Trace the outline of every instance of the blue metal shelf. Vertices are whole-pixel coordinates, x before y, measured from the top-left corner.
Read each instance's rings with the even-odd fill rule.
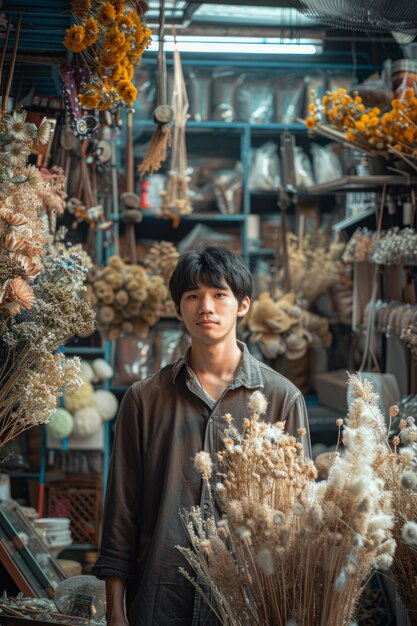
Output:
[[[277,252],[276,248],[262,248],[258,247],[260,248],[249,248],[248,253],[249,255],[256,256],[273,256]]]
[[[28,472],[12,471],[2,470],[3,472],[12,478],[16,478],[35,479],[39,479],[41,472]]]
[[[189,120],[186,125],[186,129],[211,130],[243,130],[248,129],[251,131],[262,131],[266,130],[281,131],[303,132],[307,133],[308,130],[304,124],[300,123],[290,123],[286,124],[282,123],[258,124],[253,124],[246,122],[234,122],[208,121],[200,122],[192,120]],[[155,130],[156,126],[151,120],[142,120],[134,119],[134,129],[151,130],[149,131]]]
[[[74,346],[63,346],[63,353],[66,355],[91,355],[104,354],[105,351],[103,347],[99,346],[98,347],[84,346],[80,347]]]
[[[237,214],[220,214],[200,213],[194,213],[190,215],[185,215],[181,216],[181,221],[188,222],[197,222],[201,221],[208,222],[245,222],[246,217],[243,213]],[[156,223],[161,221],[161,219],[167,219],[169,218],[164,218],[153,215],[143,215],[143,222],[152,222]]]

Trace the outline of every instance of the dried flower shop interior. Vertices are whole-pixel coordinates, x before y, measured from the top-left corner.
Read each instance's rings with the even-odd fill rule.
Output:
[[[332,509],[321,502],[321,538],[331,531],[345,551],[323,571],[335,570],[331,588],[347,611],[281,618],[268,615],[239,621],[222,608],[223,624],[304,624],[411,625],[417,623],[417,501],[416,448],[417,384],[416,214],[417,196],[417,8],[399,0],[390,6],[379,0],[263,0],[259,3],[226,0],[2,0],[0,7],[0,589],[0,625],[26,622],[105,624],[104,583],[91,575],[100,551],[102,511],[118,408],[128,388],[181,357],[191,340],[167,289],[178,257],[202,244],[221,244],[240,255],[252,272],[254,287],[250,309],[236,331],[253,356],[294,383],[306,400],[314,469],[304,473],[303,493],[340,493]],[[367,530],[353,532],[348,510],[363,518],[358,502],[364,476],[380,496]],[[300,496],[291,527],[292,547],[307,523],[307,508]],[[265,480],[254,462],[248,481]],[[261,580],[277,575],[274,563],[269,574],[262,565]],[[258,596],[245,588],[247,606]],[[241,434],[240,445],[250,447],[249,435]],[[379,539],[369,534],[372,523],[378,527]],[[290,472],[285,462],[277,476]]]

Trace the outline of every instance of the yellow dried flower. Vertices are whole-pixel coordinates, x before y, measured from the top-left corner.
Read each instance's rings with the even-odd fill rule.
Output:
[[[88,46],[93,45],[97,40],[99,36],[99,24],[97,20],[93,18],[90,18],[85,21],[83,25],[85,30],[84,43]]]
[[[116,12],[114,8],[110,2],[105,2],[101,4],[97,13],[97,21],[104,26],[109,26],[116,18]]]
[[[83,25],[74,25],[66,30],[66,36],[64,40],[64,44],[66,48],[71,50],[75,52],[80,52],[85,49],[86,45],[84,40],[85,36],[85,31]]]
[[[128,80],[123,80],[118,83],[116,88],[117,92],[121,99],[122,99],[128,104],[132,104],[136,99],[137,95],[137,91],[133,84]]]
[[[97,108],[99,103],[99,96],[97,95],[79,94],[78,99],[80,103],[84,108],[89,109]]]

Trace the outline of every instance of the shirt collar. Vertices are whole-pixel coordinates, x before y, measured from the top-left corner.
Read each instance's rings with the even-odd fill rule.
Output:
[[[233,388],[243,386],[249,389],[255,389],[264,387],[259,362],[250,354],[246,344],[240,341],[237,341],[239,347],[242,352],[242,358],[234,380],[230,387]],[[191,346],[189,346],[181,357],[173,364],[171,376],[174,385],[178,375],[182,368],[188,365]]]

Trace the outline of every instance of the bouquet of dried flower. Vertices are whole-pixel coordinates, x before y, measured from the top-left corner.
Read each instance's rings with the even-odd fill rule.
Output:
[[[322,134],[371,155],[375,155],[387,157],[391,154],[401,158],[416,171],[415,159],[417,156],[416,148],[417,136],[417,99],[413,88],[403,93],[402,98],[392,100],[390,110],[384,113],[377,107],[366,107],[357,91],[352,96],[347,93],[345,89],[340,88],[332,92],[327,92],[320,102],[313,90],[311,92],[311,102],[309,106],[309,116],[305,121],[307,128],[316,130]]]
[[[77,360],[65,360],[59,349],[71,336],[82,330],[88,335],[94,329],[94,315],[88,304],[79,300],[78,293],[83,287],[85,272],[77,255],[64,247],[54,248],[50,234],[43,228],[42,213],[48,208],[43,206],[43,193],[47,191],[41,175],[35,166],[25,166],[27,157],[34,142],[47,143],[50,133],[49,125],[45,120],[38,129],[34,124],[25,123],[25,112],[16,112],[1,117],[0,124],[0,337],[0,446],[31,426],[48,421],[64,386],[73,387],[79,385]]]
[[[141,57],[150,42],[151,31],[146,25],[143,14],[147,4],[141,0],[110,0],[103,2],[96,0],[71,0],[72,14],[76,23],[68,29],[64,42],[65,47],[74,52],[80,53],[90,73],[90,82],[85,84],[78,99],[84,108],[104,110],[112,109],[118,104],[133,104],[137,96],[137,90],[132,82],[136,65],[140,62]]]
[[[407,609],[410,626],[417,626],[417,599],[415,591],[417,584],[417,446],[417,428],[413,416],[401,419],[399,424],[400,430],[399,436],[393,438],[394,450],[389,457],[386,482],[393,495],[393,499],[395,523],[392,532],[397,544],[397,548],[391,570],[391,574],[396,584],[399,595]],[[390,413],[391,418],[398,413],[398,407],[392,407]]]
[[[389,460],[385,421],[378,408],[377,397],[370,382],[353,375],[351,379],[354,396],[343,432],[344,455],[336,454],[327,480],[315,483],[316,471],[312,462],[302,457],[302,443],[284,432],[284,423],[268,424],[259,420],[266,411],[268,403],[259,391],[254,393],[249,404],[250,417],[239,416],[235,423],[231,415],[224,416],[226,424],[223,450],[217,454],[216,472],[209,454],[202,452],[195,457],[195,465],[207,485],[214,477],[216,497],[224,514],[216,523],[216,512],[208,520],[198,507],[182,514],[191,547],[178,547],[197,575],[197,581],[183,568],[182,572],[202,594],[201,582],[210,588],[213,599],[212,609],[223,624],[237,626],[309,626],[348,625],[352,621],[364,584],[375,569],[388,570],[392,563],[395,545],[391,532],[394,522],[392,512],[392,495],[383,483]]]
[[[162,304],[167,296],[167,289],[162,277],[149,274],[144,267],[137,265],[127,265],[119,256],[112,256],[108,262],[108,266],[90,273],[90,284],[88,285],[87,296],[92,306],[96,307],[99,328],[107,339],[115,340],[123,333],[134,333],[142,337],[146,337],[150,327],[158,321]]]
[[[292,290],[303,298],[309,306],[322,294],[338,281],[343,268],[341,258],[345,245],[340,243],[329,243],[327,235],[321,232],[311,235],[307,235],[301,240],[291,232],[287,234],[287,251]]]
[[[56,406],[57,398],[61,396],[64,389],[75,390],[82,384],[78,376],[79,364],[78,359],[66,359],[59,349],[76,333],[91,334],[94,329],[94,314],[89,305],[76,295],[82,290],[85,279],[85,268],[80,264],[78,255],[68,251],[57,253],[51,246],[43,258],[41,271],[33,287],[34,298],[29,315],[5,315],[6,309],[0,309],[0,445],[15,437],[28,428],[48,421]]]
[[[251,332],[250,339],[253,343],[258,341],[262,352],[267,358],[274,358],[285,353],[289,360],[300,359],[306,354],[309,345],[328,347],[331,343],[332,337],[329,331],[329,323],[327,319],[306,311],[302,304],[292,292],[284,294],[277,292],[274,298],[268,292],[262,292],[252,305],[245,322]]]

